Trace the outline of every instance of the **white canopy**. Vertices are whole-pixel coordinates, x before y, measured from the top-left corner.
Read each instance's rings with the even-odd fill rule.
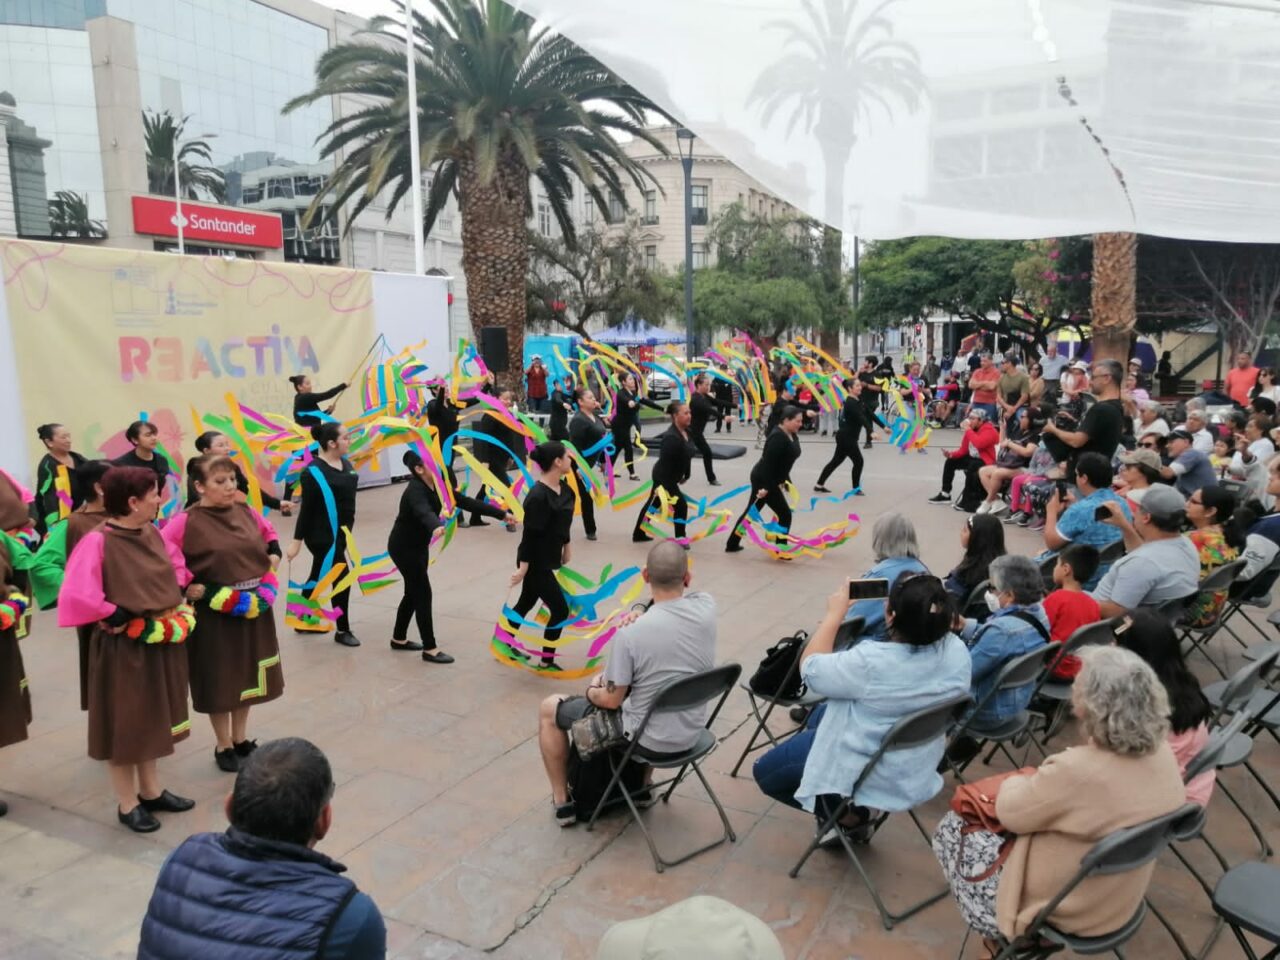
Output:
[[[578,42],[771,190],[816,217],[866,238],[935,234],[984,238],[1019,238],[1125,230],[1175,237],[1238,241],[1280,241],[1280,3],[1264,0],[645,0],[517,0],[543,22]]]

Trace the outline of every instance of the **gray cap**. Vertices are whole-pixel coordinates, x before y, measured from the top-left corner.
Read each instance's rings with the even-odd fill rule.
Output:
[[[1181,493],[1171,486],[1164,484],[1154,484],[1144,493],[1138,510],[1153,517],[1167,518],[1186,511],[1186,499]]]
[[[669,958],[692,958],[696,960],[786,960],[778,938],[763,921],[728,902],[711,896],[700,895],[676,903],[650,916],[617,923],[606,932],[598,947],[597,960],[665,960]]]

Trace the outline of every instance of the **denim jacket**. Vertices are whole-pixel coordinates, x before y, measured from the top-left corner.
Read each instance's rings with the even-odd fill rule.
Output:
[[[996,612],[983,623],[967,618],[960,636],[968,647],[972,663],[972,691],[975,702],[981,702],[994,686],[1001,669],[1012,658],[1031,651],[1047,642],[1050,626],[1041,603],[1023,606],[1011,605]],[[1033,683],[1021,687],[999,691],[973,719],[975,726],[990,728],[1000,725],[1025,709],[1030,701]],[[1041,623],[1045,632],[1044,637],[1029,623],[1013,614],[1021,610]]]

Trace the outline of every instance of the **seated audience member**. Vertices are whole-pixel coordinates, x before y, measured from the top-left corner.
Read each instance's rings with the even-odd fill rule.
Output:
[[[1157,401],[1148,399],[1137,403],[1138,416],[1134,420],[1134,434],[1136,438],[1148,433],[1154,433],[1165,436],[1170,430],[1170,426],[1164,416],[1164,407]]]
[[[1180,428],[1190,435],[1192,448],[1207,456],[1211,453],[1215,436],[1209,428],[1209,420],[1207,412],[1203,406],[1193,406],[1189,401],[1186,411],[1186,424]]]
[[[932,844],[965,921],[985,939],[994,956],[997,935],[1011,940],[1023,934],[1032,921],[1077,871],[1081,858],[1100,840],[1113,832],[1173,812],[1184,803],[1185,791],[1168,739],[1170,702],[1156,673],[1134,653],[1111,646],[1095,646],[1082,651],[1083,667],[1073,686],[1073,712],[1080,722],[1084,742],[1047,758],[1034,773],[1007,778],[1000,785],[995,804],[998,820],[1017,839],[1003,864],[997,866],[1005,836],[982,831],[966,831],[964,822],[955,812],[946,813],[935,832]],[[1118,930],[1132,918],[1144,896],[1155,866],[1154,861],[1133,871],[1093,876],[1082,881],[1048,918],[1055,929],[1081,937],[1101,936]],[[990,876],[974,883],[968,879],[994,867]]]
[[[932,503],[949,503],[952,498],[952,490],[955,474],[960,471],[964,479],[961,494],[956,503],[956,508],[973,512],[980,502],[980,487],[977,477],[980,467],[994,463],[999,435],[999,431],[989,419],[985,409],[976,405],[971,406],[959,445],[956,449],[945,453],[940,492],[928,500]]]
[[[1064,507],[1057,493],[1048,501],[1043,536],[1047,551],[1038,558],[1041,562],[1070,543],[1081,543],[1101,549],[1121,538],[1118,531],[1112,526],[1098,519],[1098,509],[1105,504],[1114,503],[1126,515],[1132,518],[1128,506],[1111,488],[1113,474],[1110,461],[1100,454],[1082,454],[1076,461],[1076,486],[1081,494]],[[1091,588],[1106,570],[1099,570],[1085,589]]]
[[[1131,513],[1136,510],[1147,490],[1154,484],[1162,482],[1161,477],[1162,462],[1156,450],[1158,443],[1153,436],[1141,440],[1136,448],[1121,455],[1120,460],[1120,467],[1113,485],[1114,491],[1125,500],[1130,508]]]
[[[1192,528],[1188,536],[1199,557],[1200,567],[1199,574],[1201,581],[1220,566],[1236,560],[1245,544],[1245,531],[1230,522],[1235,508],[1235,497],[1230,491],[1220,487],[1207,487],[1188,497],[1186,512]],[[1184,617],[1187,622],[1197,625],[1205,625],[1211,623],[1227,599],[1227,590],[1221,590],[1211,596],[1199,595]]]
[[[1149,610],[1139,610],[1126,619],[1117,632],[1116,644],[1135,653],[1153,669],[1166,691],[1171,709],[1169,743],[1184,779],[1187,766],[1207,744],[1209,739],[1208,723],[1212,714],[1212,708],[1195,677],[1188,668],[1173,626],[1167,619]],[[1216,781],[1216,771],[1210,768],[1186,785],[1186,800],[1207,807]]]
[[[569,730],[573,722],[596,710],[620,710],[624,732],[630,737],[646,715],[658,692],[669,682],[713,668],[715,664],[716,610],[715,600],[706,592],[686,592],[691,580],[687,553],[676,541],[660,541],[649,550],[643,575],[652,592],[653,605],[619,631],[610,644],[607,665],[581,696],[552,695],[542,702],[539,715],[539,744],[552,791],[555,818],[562,827],[576,824],[577,811],[568,787]],[[655,714],[637,744],[638,755],[657,758],[686,751],[692,746],[706,722],[709,706]],[[646,775],[651,775],[652,767],[645,766]]]
[[[960,540],[964,553],[962,560],[946,577],[944,585],[956,604],[958,610],[965,613],[963,605],[972,590],[987,578],[989,563],[1006,552],[1002,525],[994,516],[976,514],[967,518],[960,531]]]
[[[1215,438],[1213,450],[1209,457],[1210,463],[1218,477],[1224,477],[1231,463],[1231,451],[1229,443],[1225,438]]]
[[[1196,593],[1199,581],[1199,557],[1190,540],[1180,534],[1186,519],[1186,499],[1176,490],[1163,484],[1149,489],[1131,522],[1118,506],[1108,505],[1112,516],[1106,521],[1122,531],[1127,553],[1113,564],[1091,595],[1099,602],[1100,616],[1105,619],[1123,615],[1144,606],[1154,606],[1178,598],[1189,598]]]
[[[929,568],[919,559],[920,549],[915,528],[911,520],[901,513],[893,512],[880,515],[876,520],[872,532],[872,544],[875,561],[872,567],[863,575],[863,579],[887,579],[891,586],[903,573],[927,573]],[[884,618],[885,604],[877,598],[856,601],[849,605],[845,620],[860,616],[864,621],[862,636],[873,639],[885,639],[887,635]]]
[[[1003,437],[998,443],[994,463],[980,468],[977,475],[987,497],[977,508],[977,512],[998,515],[1010,510],[1010,506],[1000,499],[1001,489],[1025,471],[1040,442],[1040,433],[1044,425],[1044,419],[1037,408],[1022,406],[1012,415],[1005,428]]]
[[[903,716],[970,689],[970,665],[963,643],[950,631],[954,609],[941,581],[931,575],[907,573],[896,579],[883,606],[888,632],[887,641],[864,641],[837,653],[832,648],[847,602],[847,585],[843,583],[829,597],[827,614],[807,646],[800,670],[808,689],[827,698],[809,717],[805,729],[774,747],[754,764],[753,775],[764,794],[798,809],[813,811],[821,822],[850,790],[892,725]],[[935,769],[943,754],[943,737],[934,742],[885,755],[854,799],[859,808],[844,826],[855,832],[867,818],[867,808],[901,812],[933,798],[943,785]]]
[[[1171,480],[1180,493],[1185,497],[1204,487],[1217,485],[1217,474],[1209,460],[1209,455],[1193,447],[1193,436],[1185,430],[1180,428],[1170,432],[1166,439],[1167,449],[1171,458],[1169,464],[1161,468],[1161,475],[1167,480]]]
[[[272,956],[305,956],[328,960],[378,960],[386,956],[386,930],[381,914],[371,898],[342,875],[346,867],[313,849],[332,828],[334,783],[329,763],[321,750],[302,738],[288,738],[262,744],[242,762],[225,808],[230,825],[224,833],[202,833],[187,838],[168,858],[161,869],[142,925],[139,960],[220,960],[224,958],[265,956],[269,944]]]
[[[1079,628],[1096,622],[1100,619],[1098,602],[1089,594],[1084,592],[1083,584],[1093,578],[1099,564],[1099,554],[1095,548],[1082,544],[1071,544],[1059,554],[1053,573],[1055,588],[1044,600],[1044,610],[1049,621],[1052,642],[1063,643]],[[1071,680],[1079,673],[1080,661],[1076,655],[1071,654],[1061,658],[1054,667],[1053,678],[1059,680]]]
[[[1268,498],[1266,493],[1267,479],[1266,464],[1276,452],[1269,435],[1273,425],[1271,418],[1256,414],[1248,419],[1242,435],[1235,435],[1235,451],[1227,468],[1226,476],[1244,481],[1246,488],[1245,498],[1257,498],[1265,503]]]
[[[785,960],[785,954],[777,937],[766,923],[729,902],[708,895],[698,895],[675,903],[649,916],[618,922],[609,928],[600,942],[596,960],[654,960],[658,958],[694,958],[698,960]]]
[[[1043,525],[1042,515],[1036,508],[1038,498],[1047,501],[1047,492],[1052,483],[1048,476],[1056,469],[1057,464],[1041,436],[1025,470],[1011,480],[1009,490],[1010,514],[1002,518],[1002,522],[1030,527],[1033,521],[1039,521],[1039,530]]]

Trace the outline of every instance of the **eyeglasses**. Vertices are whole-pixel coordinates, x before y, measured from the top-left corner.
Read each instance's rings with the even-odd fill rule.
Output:
[[[1140,443],[1138,446],[1145,449],[1157,449],[1158,445],[1155,443]]]

